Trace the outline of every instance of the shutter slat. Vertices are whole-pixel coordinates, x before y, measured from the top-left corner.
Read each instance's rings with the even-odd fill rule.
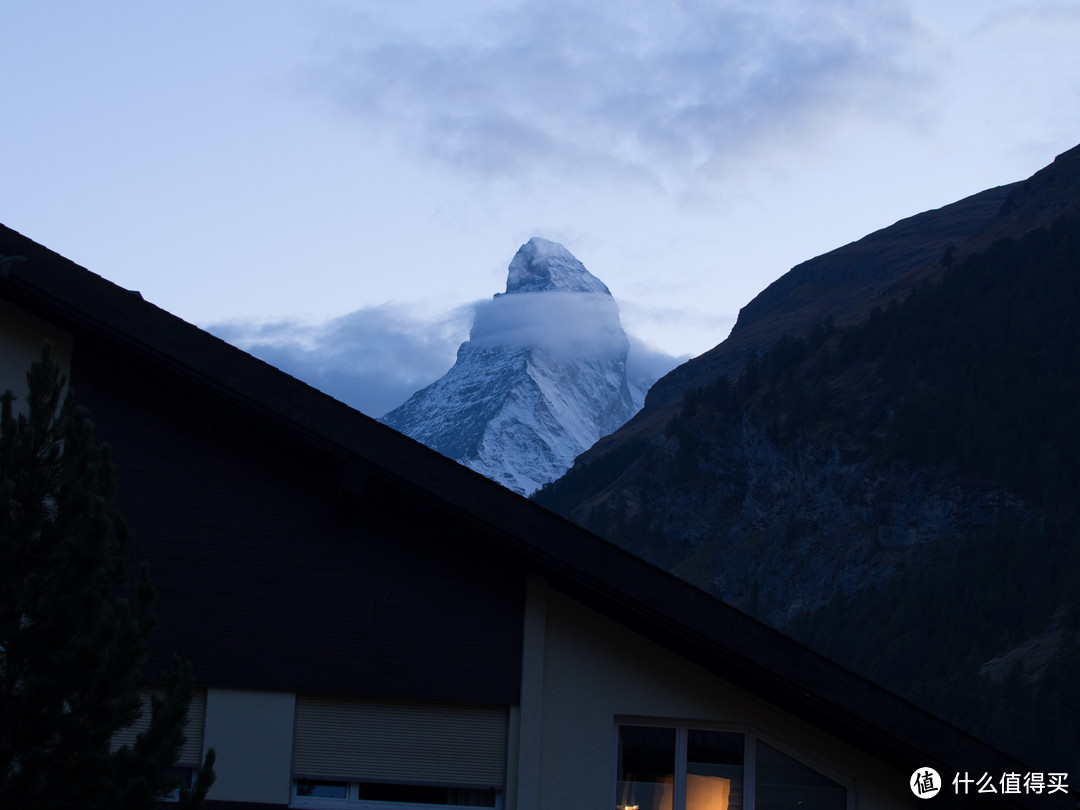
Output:
[[[504,780],[508,717],[508,708],[497,706],[359,699],[300,695],[297,700],[294,770],[296,777],[346,780],[441,784],[501,788]]]
[[[207,690],[198,688],[193,691],[184,730],[187,740],[181,749],[176,765],[186,767],[199,767],[202,761],[203,734],[205,722],[206,700]],[[162,688],[152,688],[142,692],[143,705],[141,715],[129,726],[116,732],[111,739],[111,750],[115,751],[126,744],[133,749],[138,735],[149,728],[151,712],[151,696],[164,697],[166,691]]]

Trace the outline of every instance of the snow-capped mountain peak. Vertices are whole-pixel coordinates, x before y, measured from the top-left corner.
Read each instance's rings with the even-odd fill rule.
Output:
[[[528,494],[565,473],[579,454],[625,422],[641,407],[645,392],[631,389],[625,368],[629,344],[620,322],[618,308],[607,287],[562,245],[535,237],[520,248],[509,265],[506,291],[476,306],[470,339],[459,347],[456,363],[443,377],[412,396],[406,403],[382,417],[383,422],[518,492]]]
[[[532,292],[596,293],[610,295],[610,291],[604,283],[590,273],[572,253],[559,243],[534,236],[519,249],[510,264],[505,294]]]

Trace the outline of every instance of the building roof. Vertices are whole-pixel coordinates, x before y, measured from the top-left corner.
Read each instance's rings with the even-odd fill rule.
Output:
[[[0,257],[20,257],[0,263],[0,296],[74,332],[119,345],[207,393],[220,397],[294,442],[300,442],[340,459],[346,469],[339,486],[344,493],[391,488],[474,527],[477,535],[569,595],[725,679],[905,771],[929,765],[944,774],[966,770],[976,775],[1026,771],[1024,766],[977,739],[844,668],[694,586],[637,557],[190,324],[0,224]],[[1053,807],[1060,796],[1009,796],[1017,806]],[[1074,804],[1076,795],[1061,800]]]

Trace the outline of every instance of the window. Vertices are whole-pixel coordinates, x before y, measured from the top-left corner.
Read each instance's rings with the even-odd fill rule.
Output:
[[[413,784],[395,784],[325,780],[297,779],[293,783],[292,807],[341,807],[350,810],[389,810],[393,808],[405,808],[412,810],[459,808],[502,808],[502,794],[495,789]]]
[[[402,809],[501,808],[508,732],[508,708],[501,706],[301,694],[297,697],[291,805],[295,807],[385,810]]]
[[[758,810],[848,810],[848,792],[845,786],[750,733],[717,729],[627,724],[618,726],[618,753],[615,800],[615,810],[743,810],[744,806]]]
[[[843,786],[792,757],[759,740],[756,744],[756,807],[765,810],[776,808],[806,808],[810,810],[843,810],[847,805],[847,791]]]

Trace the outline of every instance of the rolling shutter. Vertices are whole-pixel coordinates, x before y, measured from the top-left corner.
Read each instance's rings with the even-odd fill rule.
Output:
[[[297,713],[294,743],[294,777],[305,778],[432,784],[502,788],[505,773],[508,718],[507,707],[431,702],[362,699],[300,695],[297,699]]]
[[[181,750],[176,765],[180,767],[199,767],[202,763],[203,734],[204,730],[207,694],[206,690],[197,688],[193,690],[184,731],[187,739]],[[149,728],[151,711],[150,704],[151,695],[165,696],[165,689],[150,689],[143,692],[143,713],[132,725],[120,730],[113,735],[111,747],[114,751],[125,745],[133,748],[138,734]]]

